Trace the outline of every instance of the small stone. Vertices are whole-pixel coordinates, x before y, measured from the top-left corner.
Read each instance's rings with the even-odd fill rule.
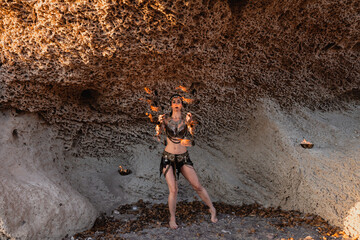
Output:
[[[305,240],[313,240],[315,238],[310,237],[312,236],[308,236],[303,239]]]
[[[231,232],[226,230],[221,230],[221,232],[229,234],[231,234]]]
[[[274,234],[270,233],[265,235],[267,236],[266,237],[269,239],[274,239],[275,235],[274,237]]]

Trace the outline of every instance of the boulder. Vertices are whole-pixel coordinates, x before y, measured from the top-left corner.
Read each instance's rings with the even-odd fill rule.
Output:
[[[1,160],[0,177],[0,233],[4,238],[27,239],[60,239],[67,234],[72,234],[86,229],[92,226],[97,215],[97,211],[88,200],[71,187],[63,175],[64,167],[63,143],[57,139],[57,133],[43,120],[35,114],[19,112],[15,111],[1,111],[0,116],[0,127],[1,131],[0,142],[0,156]]]

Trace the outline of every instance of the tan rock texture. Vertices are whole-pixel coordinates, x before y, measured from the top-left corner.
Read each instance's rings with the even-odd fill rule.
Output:
[[[0,100],[3,105],[33,112],[38,112],[51,123],[59,125],[68,148],[79,146],[77,153],[104,156],[122,148],[123,143],[139,142],[139,137],[149,136],[152,129],[147,123],[145,113],[151,109],[143,100],[150,96],[154,105],[167,109],[168,98],[180,84],[190,89],[187,95],[196,101],[188,108],[200,118],[199,135],[206,136],[215,133],[220,129],[235,129],[261,95],[277,99],[284,106],[290,106],[295,102],[314,108],[331,109],[343,96],[359,98],[359,14],[360,8],[357,1],[332,2],[328,1],[167,1],[20,1],[2,1],[0,7],[0,54],[2,65],[0,70],[1,86]],[[153,91],[151,96],[146,95],[144,86]]]
[[[211,190],[214,196],[220,191],[235,192],[228,195],[228,202],[242,202],[255,201],[318,213],[338,225],[344,226],[339,219],[356,201],[357,191],[341,187],[350,197],[349,203],[341,203],[334,200],[338,193],[338,184],[329,185],[329,204],[340,204],[337,210],[311,204],[305,193],[314,194],[317,185],[308,179],[327,181],[338,178],[340,173],[326,168],[320,178],[304,177],[301,169],[312,169],[317,161],[299,161],[297,139],[281,145],[261,145],[262,132],[256,130],[263,125],[256,119],[262,99],[270,99],[271,104],[280,106],[281,111],[292,113],[293,109],[307,109],[329,111],[345,111],[348,102],[356,107],[360,100],[360,37],[359,18],[360,6],[358,1],[299,0],[227,1],[214,0],[192,1],[133,1],[95,0],[64,1],[6,0],[0,2],[0,108],[36,113],[55,131],[62,144],[66,166],[71,168],[62,175],[99,210],[109,210],[110,206],[137,198],[152,189],[159,200],[166,192],[166,187],[151,188],[151,176],[118,185],[115,178],[107,175],[118,160],[124,161],[138,170],[133,176],[150,175],[155,166],[142,165],[140,159],[147,158],[147,149],[152,151],[151,159],[157,158],[153,140],[154,128],[145,113],[156,116],[169,110],[168,99],[175,91],[194,101],[186,107],[199,120],[196,134],[200,144],[197,156],[206,156],[210,159],[219,159],[224,154],[216,153],[226,142],[216,146],[215,142],[227,141],[237,152],[235,142],[247,139],[226,138],[229,133],[240,134],[253,132],[250,140],[259,147],[247,148],[224,161],[228,175],[219,172],[219,178],[227,178],[225,188],[215,188]],[[265,169],[275,163],[278,151],[295,156],[281,162],[272,182],[281,182],[281,192],[268,180]],[[253,162],[259,162],[247,173],[231,168],[233,164],[245,167]],[[250,182],[236,186],[241,190],[229,190],[234,182]],[[268,127],[265,139],[271,138],[273,127]],[[340,161],[341,155],[330,155],[331,161]],[[360,228],[355,226],[350,233],[360,233]],[[314,201],[322,204],[326,194]],[[357,186],[358,181],[348,181],[349,186]],[[296,190],[296,183],[303,189],[299,195]],[[251,191],[257,186],[262,187],[263,191]],[[159,108],[159,112],[152,111],[150,105]],[[328,129],[312,127],[315,132]],[[318,157],[304,152],[309,159]],[[294,201],[294,195],[305,199]],[[186,87],[186,92],[182,91],[179,86]],[[355,163],[360,160],[353,154]],[[270,158],[269,162],[264,161],[265,156]],[[283,179],[288,173],[290,178]],[[355,219],[356,215],[347,219]]]

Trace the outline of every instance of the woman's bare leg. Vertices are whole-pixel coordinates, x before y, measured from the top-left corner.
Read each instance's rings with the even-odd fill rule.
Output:
[[[181,168],[181,172],[186,179],[187,179],[199,196],[210,209],[208,210],[211,214],[211,221],[215,224],[218,220],[216,216],[216,211],[206,190],[200,183],[196,173],[192,166],[186,165],[185,165]]]
[[[176,211],[176,203],[177,199],[178,187],[177,182],[173,173],[173,169],[172,166],[169,166],[169,168],[165,176],[168,185],[169,191],[168,201],[170,216],[170,220],[169,222],[170,228],[175,229],[179,228],[178,227],[178,225],[176,223],[176,219],[175,215]],[[166,167],[165,169],[164,167],[163,172],[165,174]]]

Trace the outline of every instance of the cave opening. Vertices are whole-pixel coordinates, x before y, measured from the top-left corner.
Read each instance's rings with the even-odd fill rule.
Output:
[[[83,90],[80,95],[80,102],[86,104],[92,104],[96,103],[99,96],[100,95],[99,92],[93,89],[85,89],[87,90]]]

